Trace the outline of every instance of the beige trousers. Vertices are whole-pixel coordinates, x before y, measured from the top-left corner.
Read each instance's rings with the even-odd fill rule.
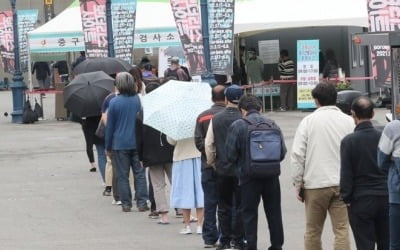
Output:
[[[106,170],[105,173],[105,180],[106,186],[112,186],[113,173],[112,166],[112,162],[109,156],[107,156]],[[133,182],[133,174],[131,169],[130,172],[129,179],[131,186]]]
[[[349,225],[346,205],[340,199],[339,186],[332,187],[317,189],[306,189],[304,195],[305,200],[306,220],[305,247],[306,250],[322,250],[321,235],[323,230],[323,226],[326,218],[327,212],[329,212],[333,231],[335,235],[334,246],[333,250],[350,250],[349,231]]]
[[[152,184],[154,193],[154,197],[158,212],[165,213],[169,211],[169,207],[166,195],[166,185],[167,187],[165,175],[168,177],[169,183],[171,183],[172,175],[172,163],[166,163],[168,164],[164,164],[152,166],[149,167],[149,171]]]

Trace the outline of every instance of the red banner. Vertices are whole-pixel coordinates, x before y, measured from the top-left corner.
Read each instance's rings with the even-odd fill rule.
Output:
[[[368,4],[369,28],[370,32],[400,31],[400,1],[384,0],[367,0]],[[391,80],[391,64],[390,47],[388,46],[375,45],[371,47],[371,52],[372,68],[373,74],[376,78],[377,85],[389,84]]]
[[[0,55],[2,68],[4,69],[4,72],[13,73],[15,68],[14,54],[13,23],[12,11],[0,11]]]
[[[201,20],[200,13],[197,0],[170,0],[176,24],[186,59],[187,65],[192,75],[199,75],[206,72],[203,43],[201,25]]]
[[[95,57],[108,57],[107,29],[106,16],[106,0],[80,0],[80,4],[82,21],[83,32],[85,41],[86,53],[88,58]]]

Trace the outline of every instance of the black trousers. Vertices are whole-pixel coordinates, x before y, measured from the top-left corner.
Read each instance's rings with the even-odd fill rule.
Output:
[[[281,205],[281,197],[279,176],[259,179],[253,179],[240,186],[242,197],[241,205],[242,203],[242,214],[248,250],[257,250],[258,213],[258,207],[262,197],[264,209],[268,223],[271,245],[270,250],[282,250],[282,246],[284,241],[284,236],[282,220]]]
[[[240,190],[238,184],[238,178],[231,176],[226,176],[218,175],[217,179],[218,201],[218,219],[221,232],[220,243],[221,245],[225,244],[229,244],[233,240],[237,244],[243,244],[244,235],[243,224],[240,210],[241,204],[241,199]]]
[[[375,243],[377,246],[377,250],[389,250],[389,205],[387,196],[363,196],[352,202],[348,208],[349,221],[351,226],[358,250],[375,250]]]

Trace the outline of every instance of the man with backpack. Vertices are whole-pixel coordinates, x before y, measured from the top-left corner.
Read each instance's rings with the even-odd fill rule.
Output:
[[[164,74],[164,78],[170,78],[172,77],[180,81],[189,81],[191,80],[188,69],[187,68],[180,65],[179,63],[179,59],[178,57],[174,57],[171,59],[171,63],[169,68],[165,70]]]
[[[238,177],[237,164],[228,161],[226,156],[225,147],[225,142],[229,126],[235,121],[241,118],[241,114],[238,105],[239,100],[243,94],[243,90],[237,85],[232,85],[225,89],[225,100],[226,108],[222,111],[214,115],[210,123],[205,140],[205,150],[207,158],[207,164],[212,166],[216,169],[217,175],[218,218],[221,232],[219,249],[231,249],[231,241],[233,249],[243,249],[243,244],[244,236],[242,220],[240,209],[241,202]],[[236,221],[233,225],[232,221]],[[235,220],[233,218],[235,213]]]
[[[258,208],[261,197],[263,200],[264,210],[267,218],[270,234],[271,246],[267,249],[272,250],[281,250],[284,240],[281,206],[281,197],[279,177],[280,173],[280,162],[284,159],[286,152],[286,148],[283,136],[279,127],[271,119],[265,118],[260,114],[261,104],[259,100],[254,96],[243,96],[240,100],[238,106],[244,118],[236,121],[229,127],[225,144],[226,155],[229,162],[237,166],[240,174],[239,181],[241,196],[242,215],[245,234],[248,250],[257,250],[257,242]]]

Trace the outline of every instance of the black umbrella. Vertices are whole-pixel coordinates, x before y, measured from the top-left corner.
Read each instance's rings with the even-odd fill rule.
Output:
[[[96,72],[86,73],[78,75],[64,90],[64,106],[70,111],[76,115],[83,117],[97,116],[101,114],[101,107],[104,100],[107,95],[114,91],[114,79],[112,78],[102,71],[98,71]]]
[[[99,71],[103,71],[109,75],[118,73],[119,72],[127,72],[132,69],[132,66],[128,63],[120,59],[114,58],[89,58],[80,63],[74,68],[73,73],[76,75],[84,73]]]

